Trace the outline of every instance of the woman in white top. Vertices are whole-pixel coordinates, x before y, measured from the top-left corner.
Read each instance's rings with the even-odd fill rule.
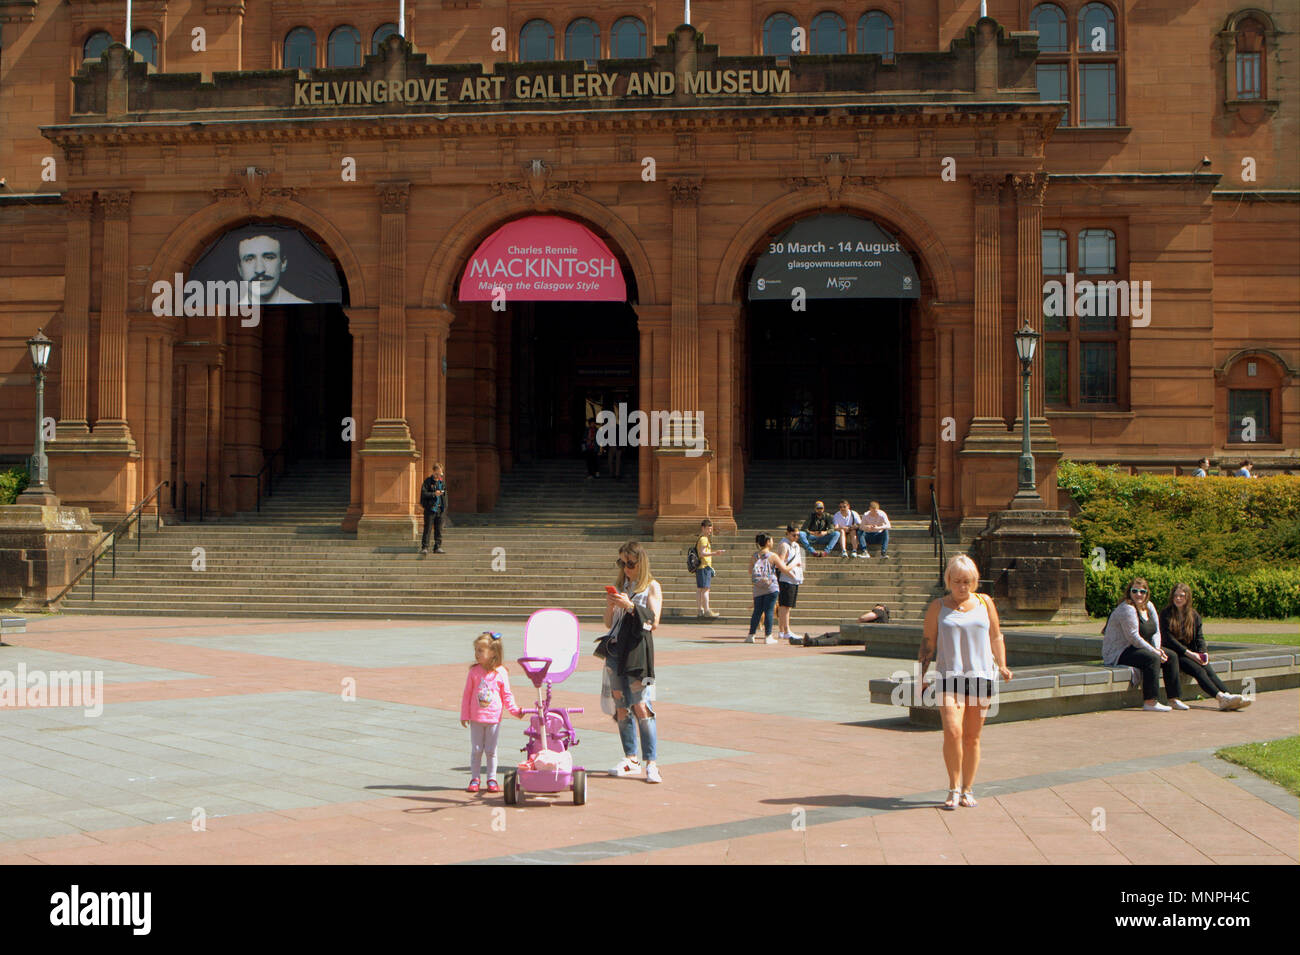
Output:
[[[931,602],[925,616],[919,662],[923,682],[929,662],[936,661],[939,680],[939,705],[944,733],[943,753],[949,781],[948,796],[943,808],[950,810],[978,805],[971,790],[980,758],[980,736],[997,677],[1009,682],[1013,674],[1005,665],[1005,647],[996,610],[992,599],[975,592],[979,582],[978,568],[966,554],[958,554],[949,561],[943,578],[950,594]]]

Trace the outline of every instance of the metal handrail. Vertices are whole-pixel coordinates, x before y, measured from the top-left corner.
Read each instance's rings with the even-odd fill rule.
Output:
[[[939,515],[936,496],[933,484],[930,485],[931,508],[929,532],[934,542],[934,556],[938,557],[938,569],[939,583],[942,587],[944,580],[944,572],[947,564],[946,549],[943,528]]]
[[[262,494],[262,475],[266,473],[266,497],[273,496],[273,483],[274,473],[272,465],[276,457],[284,453],[287,446],[287,442],[266,456],[262,468],[255,474],[242,473],[229,475],[233,478],[251,478],[257,481],[256,511],[260,514],[260,502]],[[288,458],[285,454],[285,465],[287,470]]]
[[[100,558],[108,551],[112,551],[112,577],[116,575],[116,546],[119,533],[133,522],[137,522],[137,553],[140,549],[142,540],[142,526],[139,522],[143,510],[151,501],[155,501],[155,530],[159,533],[161,524],[161,500],[156,500],[162,488],[169,486],[169,481],[162,481],[142,500],[110,531],[104,533],[92,547],[88,566],[79,571],[57,596],[49,601],[49,605],[54,606],[73,588],[88,571],[92,574],[91,599],[95,600],[95,568]],[[111,538],[111,544],[102,551],[98,548]],[[78,558],[79,563],[87,558]]]

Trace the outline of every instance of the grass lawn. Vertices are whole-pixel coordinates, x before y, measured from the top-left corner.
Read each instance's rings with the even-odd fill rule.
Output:
[[[1212,647],[1214,643],[1220,642],[1232,643],[1236,642],[1247,643],[1256,643],[1293,646],[1300,645],[1300,632],[1288,634],[1222,634],[1216,635],[1206,634],[1207,643]]]
[[[1262,777],[1282,786],[1293,794],[1300,796],[1300,736],[1293,736],[1270,742],[1254,743],[1219,750],[1216,755],[1226,760],[1242,766]]]

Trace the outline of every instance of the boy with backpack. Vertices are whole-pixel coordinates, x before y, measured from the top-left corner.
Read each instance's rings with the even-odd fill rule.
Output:
[[[706,519],[701,522],[700,534],[695,545],[687,552],[687,570],[696,574],[698,618],[718,618],[720,614],[710,609],[709,604],[711,581],[715,573],[711,560],[712,555],[726,553],[721,550],[711,550],[711,535],[713,526],[711,520]]]

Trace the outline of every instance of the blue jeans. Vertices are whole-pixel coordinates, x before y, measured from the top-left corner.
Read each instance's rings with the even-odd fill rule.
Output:
[[[834,531],[810,538],[806,531],[799,531],[799,539],[802,544],[809,552],[813,552],[819,547],[828,552],[835,547],[841,536],[839,531]]]
[[[871,532],[857,531],[858,545],[859,550],[865,551],[868,544],[881,544],[881,557],[888,555],[887,554],[889,535],[888,528],[879,532]]]
[[[778,596],[776,592],[753,597],[754,608],[749,627],[749,634],[754,636],[761,616],[764,620],[765,636],[771,636],[773,625],[773,616]]]

